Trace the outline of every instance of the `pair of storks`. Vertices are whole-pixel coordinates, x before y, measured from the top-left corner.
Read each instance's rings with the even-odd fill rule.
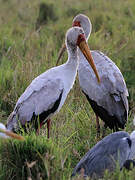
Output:
[[[87,41],[90,35],[92,27],[89,18],[80,14],[75,17],[73,21],[73,27],[68,30],[66,34],[66,46],[68,54],[68,59],[65,64],[52,68],[35,78],[18,100],[14,109],[8,119],[7,126],[6,124],[8,130],[15,131],[18,129],[20,124],[24,127],[26,123],[34,122],[36,130],[39,128],[38,122],[39,120],[40,127],[47,122],[48,136],[49,138],[50,117],[60,110],[68,94],[74,83],[78,69],[80,87],[87,98],[96,115],[97,130],[99,131],[100,128],[99,123],[98,116],[104,121],[106,126],[116,131],[120,128],[124,128],[126,122],[128,117],[128,101],[127,99],[128,93],[124,79],[118,67],[105,55],[99,51],[89,51]],[[134,147],[135,133],[132,133],[130,137],[128,133],[121,131],[109,135],[102,140],[89,151],[81,160],[73,171],[73,175],[80,172],[83,167],[84,171],[84,176],[91,176],[94,174],[101,175],[105,169],[112,169],[114,165],[111,158],[116,161],[118,160],[121,168],[126,162],[134,157]],[[90,64],[93,69],[90,68]]]
[[[50,120],[51,116],[60,110],[68,94],[74,83],[76,75],[78,69],[79,76],[79,80],[80,86],[83,92],[86,96],[94,111],[96,115],[97,124],[97,128],[99,131],[99,123],[98,116],[104,121],[106,126],[108,126],[112,129],[118,131],[118,128],[124,128],[128,115],[128,101],[127,99],[128,93],[124,79],[118,67],[106,56],[102,53],[98,51],[90,51],[86,43],[90,35],[92,27],[89,18],[83,15],[79,15],[74,18],[73,23],[73,27],[67,31],[66,36],[66,45],[68,53],[68,59],[66,63],[62,65],[52,68],[35,78],[18,100],[14,109],[8,119],[7,125],[7,129],[14,131],[19,127],[19,123],[20,124],[25,127],[25,124],[33,121],[37,130],[39,125],[41,126],[47,122],[48,130],[48,137],[49,133]],[[91,64],[92,68],[89,68]],[[77,45],[79,47],[77,50]],[[89,61],[87,63],[86,59]],[[100,83],[97,81],[102,81]],[[95,75],[93,72],[94,69]]]

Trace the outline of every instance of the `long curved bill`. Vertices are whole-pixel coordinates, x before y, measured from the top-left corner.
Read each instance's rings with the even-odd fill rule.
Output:
[[[58,65],[59,61],[64,53],[66,49],[66,45],[65,42],[62,46],[62,47],[59,52],[58,57],[56,64],[56,67]]]
[[[10,131],[8,131],[4,129],[0,128],[0,132],[1,132],[12,138],[20,140],[25,140],[24,137],[21,136],[14,133]]]
[[[86,58],[93,70],[96,76],[99,83],[100,83],[100,78],[97,71],[96,67],[91,54],[87,43],[84,39],[83,41],[81,41],[78,45],[80,49]],[[59,61],[61,58],[66,49],[66,45],[64,43],[60,51],[59,52],[58,58],[56,64],[57,66],[59,62]]]
[[[82,40],[78,45],[80,49],[86,58],[88,62],[92,68],[96,76],[99,83],[100,83],[100,77],[99,76],[95,65],[91,54],[87,43],[86,40]]]

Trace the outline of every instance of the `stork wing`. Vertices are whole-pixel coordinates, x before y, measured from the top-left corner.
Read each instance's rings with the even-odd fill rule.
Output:
[[[53,79],[48,77],[44,78],[41,77],[43,76],[40,76],[34,80],[28,87],[19,99],[15,107],[14,112],[17,116],[18,114],[18,119],[20,120],[22,125],[25,124],[26,121],[30,121],[33,115],[33,114],[37,116],[43,113],[48,111],[48,115],[48,116],[51,114],[51,110],[53,107],[58,100],[59,100],[60,102],[63,91],[64,85],[63,86],[63,81],[59,78],[55,78]],[[59,101],[58,105],[60,103]]]
[[[79,79],[80,85],[85,94],[87,94],[91,100],[95,101],[98,105],[106,109],[107,109],[110,114],[110,115],[114,115],[117,108],[117,111],[121,111],[119,107],[116,107],[119,101],[120,102],[122,103],[126,111],[128,112],[128,101],[127,99],[128,93],[124,79],[119,69],[111,59],[110,59],[102,53],[98,51],[91,51],[92,56],[96,65],[101,81],[100,85],[99,83],[98,83],[94,74],[88,63],[84,59],[83,64],[80,64],[79,69]]]
[[[81,168],[84,168],[85,172],[85,175],[90,176],[94,175],[92,174],[94,173],[98,175],[102,175],[103,171],[106,169],[111,169],[113,170],[116,164],[115,163],[116,160],[119,160],[120,168],[128,158],[130,152],[130,148],[128,143],[127,138],[130,138],[128,134],[129,133],[124,132],[120,131],[122,132],[117,132],[109,135],[96,144],[93,148],[86,153],[86,154],[80,161],[75,168],[73,172],[73,175],[80,172]]]

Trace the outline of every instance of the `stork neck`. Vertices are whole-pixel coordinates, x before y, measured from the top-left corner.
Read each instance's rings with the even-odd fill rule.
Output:
[[[79,63],[79,57],[77,53],[77,47],[71,47],[73,48],[67,47],[68,56],[68,60],[66,64],[69,65],[73,66],[77,66]]]

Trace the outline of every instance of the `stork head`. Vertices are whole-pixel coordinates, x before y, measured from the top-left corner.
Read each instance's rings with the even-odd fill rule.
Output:
[[[0,137],[3,138],[12,138],[20,140],[24,140],[24,137],[23,137],[12,132],[7,130],[4,124],[0,123]]]
[[[78,14],[78,15],[74,17],[73,21],[72,26],[78,26],[83,28],[87,41],[89,37],[92,29],[92,25],[88,17],[82,14]]]
[[[66,34],[66,38],[65,42],[67,47],[69,46],[73,47],[74,46],[78,47],[76,46],[79,45],[79,42],[82,38],[82,41],[85,41],[86,37],[85,39],[85,35],[83,29],[80,27],[73,27],[69,29]]]
[[[0,128],[4,130],[6,130],[6,128],[4,124],[0,123]],[[6,134],[5,134],[1,132],[0,133],[0,137],[5,138],[7,137]]]
[[[89,49],[88,45],[86,41],[85,35],[83,29],[80,27],[73,27],[69,29],[66,34],[66,45],[68,50],[71,51],[72,49],[72,51],[76,50],[77,52],[77,46],[78,46],[84,55],[88,62],[92,68],[97,78],[98,82],[100,82],[100,79],[95,65]]]

